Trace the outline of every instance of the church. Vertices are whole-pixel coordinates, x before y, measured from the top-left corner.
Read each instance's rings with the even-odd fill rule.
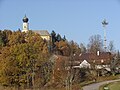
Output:
[[[36,33],[40,34],[41,38],[42,38],[47,41],[51,41],[51,37],[48,31],[46,30],[30,30]],[[29,20],[26,16],[26,14],[23,19],[23,27],[22,32],[23,32],[27,33],[29,30],[29,23],[28,22]]]

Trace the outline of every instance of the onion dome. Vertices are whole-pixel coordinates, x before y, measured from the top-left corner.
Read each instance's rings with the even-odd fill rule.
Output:
[[[23,17],[23,22],[26,22],[27,23],[29,19],[26,17],[26,14],[24,18]]]

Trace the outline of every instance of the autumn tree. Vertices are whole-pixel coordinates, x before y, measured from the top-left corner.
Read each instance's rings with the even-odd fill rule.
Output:
[[[8,45],[11,46],[16,44],[20,44],[25,43],[25,33],[21,33],[21,31],[15,31],[17,32],[12,32],[12,34],[8,36],[8,42],[9,40]]]
[[[0,54],[2,49],[2,48],[8,44],[8,36],[11,35],[12,32],[9,30],[2,30],[4,31],[0,30]]]
[[[49,55],[48,48],[46,42],[41,38],[39,34],[36,34],[32,32],[31,31],[26,34],[19,31],[15,32],[11,32],[13,33],[9,36],[8,37],[8,46],[3,47],[0,56],[0,82],[2,85],[13,86],[33,86],[34,88],[35,84],[36,80],[37,82],[37,77],[40,76],[42,68],[40,68],[43,64],[44,62],[45,64],[49,57]],[[39,83],[46,83],[44,82],[48,77],[43,78],[44,76],[40,79]],[[43,73],[47,72],[44,70],[43,70],[44,71]],[[49,70],[47,66],[46,68],[48,70]],[[17,39],[14,39],[15,38]]]
[[[56,53],[60,55],[62,55],[69,56],[70,54],[70,48],[68,44],[68,42],[62,40],[60,41],[55,43],[56,47]]]
[[[73,40],[69,42],[70,52],[72,54],[79,54],[81,50],[80,49],[79,45],[75,42]]]
[[[10,36],[12,33],[12,31],[8,30],[2,30],[4,31],[0,30],[0,45],[4,46],[7,45],[8,41],[9,34]]]
[[[0,29],[0,47],[3,46],[4,46],[3,35],[2,31]]]
[[[8,37],[12,34],[12,31],[10,30],[3,30],[2,32],[2,36],[5,46],[8,45],[9,39],[8,41]]]
[[[67,41],[65,35],[64,35],[63,39],[60,34],[56,34],[55,30],[54,32],[53,30],[51,34],[52,40],[52,53],[58,54],[61,55],[69,55],[69,46]],[[68,50],[68,51],[67,52],[67,50]]]

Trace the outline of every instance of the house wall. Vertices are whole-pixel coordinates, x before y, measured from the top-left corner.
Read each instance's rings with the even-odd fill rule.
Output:
[[[50,41],[50,36],[41,36],[42,38],[48,41]]]
[[[98,69],[106,68],[110,68],[110,65],[95,65],[95,68]]]

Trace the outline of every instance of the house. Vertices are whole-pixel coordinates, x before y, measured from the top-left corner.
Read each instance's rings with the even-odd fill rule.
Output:
[[[78,66],[82,64],[82,66],[85,62],[86,64],[89,63],[90,64],[90,68],[102,69],[103,68],[110,68],[110,64],[112,59],[112,54],[109,52],[99,52],[99,51],[96,53],[82,53],[78,55],[76,55],[75,59],[76,57],[76,61],[77,61],[81,64],[75,64]]]
[[[73,68],[91,68],[90,62],[89,64],[86,60],[83,60],[83,62],[81,62],[79,66],[73,66]]]
[[[31,30],[34,32],[38,34],[40,34],[41,37],[45,40],[50,41],[51,39],[51,37],[48,31],[46,30]]]

